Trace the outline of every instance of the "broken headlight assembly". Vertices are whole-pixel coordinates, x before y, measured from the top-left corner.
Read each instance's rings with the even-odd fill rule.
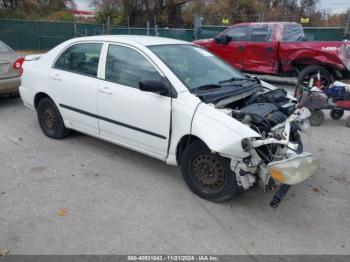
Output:
[[[294,185],[304,181],[313,175],[317,170],[318,166],[318,162],[311,154],[307,153],[301,153],[303,154],[296,155],[290,158],[279,161],[269,163],[267,166],[268,171],[272,178],[277,182],[282,183],[280,184]]]

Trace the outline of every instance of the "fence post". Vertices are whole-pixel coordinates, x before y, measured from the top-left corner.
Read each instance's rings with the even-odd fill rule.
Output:
[[[131,32],[130,31],[130,18],[128,15],[127,20],[128,32],[129,36]]]
[[[37,41],[38,45],[37,45],[39,50],[41,50],[41,42],[40,44],[41,41],[39,29],[39,22],[36,22],[36,27]]]
[[[199,38],[199,31],[202,26],[203,17],[199,16],[196,13],[194,16],[194,38],[195,40]]]
[[[151,35],[150,34],[150,21],[147,21],[147,36]]]
[[[350,12],[349,10],[347,20],[344,31],[344,37],[347,38],[350,36]]]
[[[158,38],[159,34],[158,29],[158,25],[155,25],[155,36],[157,36]]]
[[[77,25],[75,19],[74,22],[73,26],[74,32],[74,39],[77,35]]]
[[[107,34],[112,34],[110,33],[111,29],[111,25],[110,16],[108,16],[107,21]]]

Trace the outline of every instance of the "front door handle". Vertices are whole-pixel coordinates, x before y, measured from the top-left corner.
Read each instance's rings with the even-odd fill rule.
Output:
[[[59,75],[55,75],[51,77],[52,80],[57,81],[61,81],[61,77],[60,79]]]
[[[245,47],[243,46],[239,46],[238,49],[240,51],[244,51]]]
[[[103,87],[99,89],[99,92],[105,94],[113,94],[113,93],[110,89],[109,87]]]

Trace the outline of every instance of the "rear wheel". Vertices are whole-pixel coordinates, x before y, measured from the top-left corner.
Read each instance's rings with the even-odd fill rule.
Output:
[[[215,202],[221,202],[229,200],[233,198],[238,190],[235,174],[230,168],[230,159],[221,157],[220,155],[211,153],[209,149],[205,144],[198,140],[192,143],[186,148],[181,157],[181,170],[186,183],[191,190],[193,192],[200,197]]]
[[[321,126],[325,118],[325,117],[324,113],[320,110],[315,110],[311,112],[310,123],[313,126]]]
[[[311,65],[306,67],[302,70],[301,71],[298,76],[298,85],[300,85],[306,87],[310,87],[311,82],[314,82],[313,83],[312,87],[317,85],[315,84],[318,80],[317,74],[320,73],[320,88],[322,89],[327,87],[332,83],[333,79],[330,73],[325,67],[318,65]]]
[[[330,112],[330,115],[332,119],[339,120],[344,114],[344,110],[339,108],[334,108],[336,109],[332,109]]]
[[[44,98],[39,101],[37,108],[37,113],[39,124],[44,134],[49,137],[55,139],[61,139],[65,138],[68,134],[68,131],[65,126],[63,120],[59,111],[57,107],[53,101],[48,98]]]

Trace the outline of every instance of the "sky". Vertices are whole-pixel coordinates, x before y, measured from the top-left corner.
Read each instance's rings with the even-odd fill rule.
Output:
[[[350,9],[350,0],[320,0],[320,4],[319,5],[321,9],[325,9],[333,11],[331,12],[333,13],[340,13],[345,12],[349,7]]]
[[[92,5],[93,1],[94,0],[73,0],[76,4],[77,5],[77,9],[83,11],[93,11],[95,10],[95,6]]]

